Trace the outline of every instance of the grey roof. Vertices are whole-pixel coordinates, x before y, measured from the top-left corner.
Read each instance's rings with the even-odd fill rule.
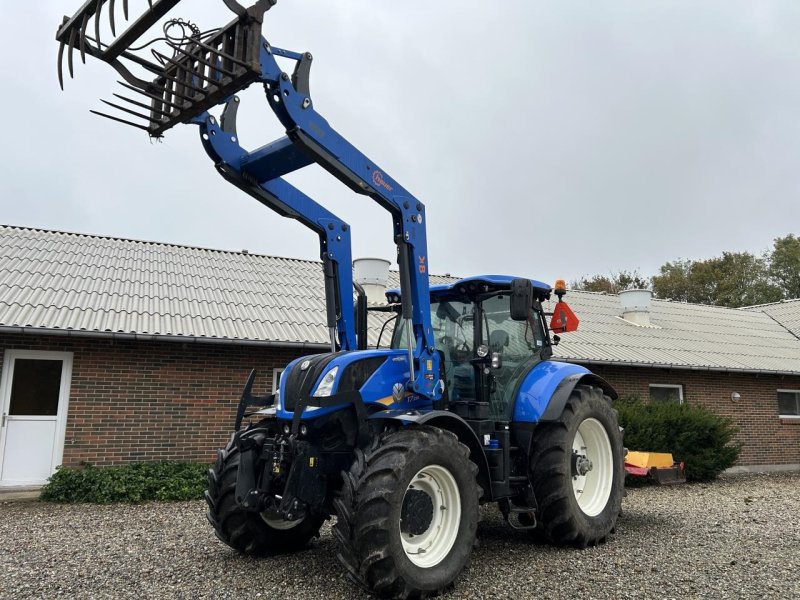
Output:
[[[642,327],[631,324],[620,317],[621,312],[618,296],[572,291],[565,298],[581,321],[578,331],[562,335],[556,354],[559,358],[582,363],[606,363],[655,367],[793,374],[800,373],[800,341],[784,327],[762,312],[667,301],[653,299],[650,308],[650,320],[653,327]]]
[[[313,346],[326,344],[329,338],[324,322],[324,293],[321,262],[286,258],[9,226],[0,226],[0,329],[87,334],[188,339],[195,341],[234,341],[242,343]],[[398,285],[395,272],[391,274],[390,285]],[[435,283],[451,280],[445,277],[432,277]],[[383,322],[378,318],[373,330]]]
[[[328,339],[324,321],[324,296],[320,262],[7,226],[0,226],[0,330],[200,341],[325,347]],[[637,327],[621,319],[617,296],[572,291],[566,298],[582,321],[579,331],[562,335],[562,342],[556,349],[558,358],[577,362],[800,374],[800,340],[763,310],[739,310],[654,300],[651,309],[652,328]],[[371,323],[372,340],[385,316],[376,315]],[[451,277],[432,277],[433,284],[453,281]],[[395,272],[389,285],[397,285]]]
[[[784,300],[779,302],[748,307],[744,310],[752,311],[756,311],[765,313],[800,338],[800,299],[795,299],[791,300]]]

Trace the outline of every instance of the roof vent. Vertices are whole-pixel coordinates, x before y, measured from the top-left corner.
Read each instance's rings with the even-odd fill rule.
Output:
[[[390,261],[379,258],[360,258],[353,261],[353,273],[354,281],[362,286],[366,293],[369,304],[386,304],[385,294],[388,283],[389,275]]]
[[[649,312],[652,296],[652,291],[645,289],[636,289],[632,290],[624,290],[619,293],[619,298],[622,310],[622,318],[631,323],[640,326],[650,326],[650,312]]]

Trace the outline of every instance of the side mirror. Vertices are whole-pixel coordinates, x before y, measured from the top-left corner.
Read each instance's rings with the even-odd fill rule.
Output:
[[[525,321],[529,315],[533,300],[533,287],[531,281],[527,279],[514,279],[511,283],[510,308],[510,315],[512,320],[519,321]]]

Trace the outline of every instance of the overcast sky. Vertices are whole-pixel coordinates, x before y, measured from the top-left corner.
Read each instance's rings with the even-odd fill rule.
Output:
[[[465,275],[496,271],[548,280],[637,268],[647,275],[675,257],[706,258],[728,250],[765,251],[774,237],[800,232],[800,3],[756,1],[567,2],[475,1],[280,0],[266,18],[264,33],[274,45],[315,54],[311,83],[315,107],[335,128],[427,205],[430,271]],[[76,65],[76,79],[58,91],[54,32],[65,12],[73,13],[83,1],[0,2],[2,77],[3,150],[0,165],[0,223],[306,258],[319,258],[316,236],[295,222],[277,216],[222,180],[201,148],[195,126],[178,126],[160,143],[150,143],[145,133],[88,114],[115,91],[116,72],[98,60]],[[355,256],[395,257],[389,215],[366,197],[355,195],[315,166],[290,176],[291,181],[353,225]],[[239,129],[243,143],[253,149],[283,134],[259,87],[244,93]],[[185,0],[179,13],[206,29],[226,23],[230,17],[220,0]],[[132,13],[147,5],[145,0],[131,0]]]

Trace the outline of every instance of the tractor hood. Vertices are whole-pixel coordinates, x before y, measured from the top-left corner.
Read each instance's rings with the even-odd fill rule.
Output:
[[[335,403],[336,396],[347,393],[358,392],[365,404],[379,403],[385,406],[393,403],[393,398],[386,393],[392,390],[394,383],[406,383],[410,376],[408,365],[407,351],[400,349],[381,349],[349,352],[327,353],[301,357],[288,364],[281,377],[277,417],[291,419],[300,400],[308,399],[302,418],[312,418],[328,414],[341,408],[347,402]]]

